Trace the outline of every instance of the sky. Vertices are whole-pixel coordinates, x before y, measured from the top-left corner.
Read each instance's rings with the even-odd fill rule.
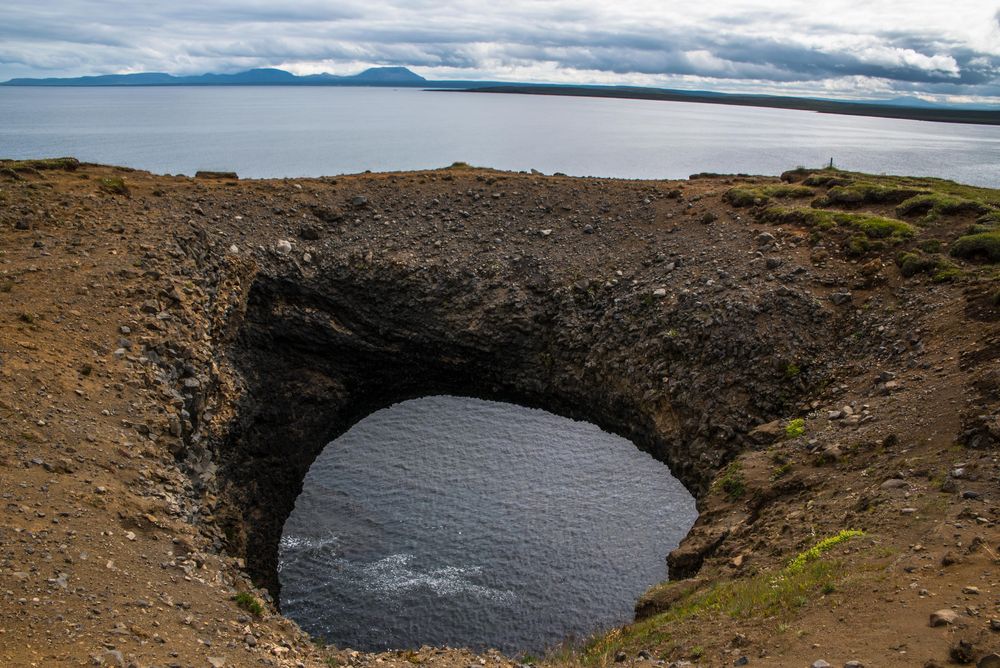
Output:
[[[738,0],[673,2],[650,0],[300,0],[285,6],[278,0],[32,0],[5,0],[0,7],[0,79],[140,72],[187,74],[240,71],[257,67],[277,67],[301,74],[324,72],[352,74],[371,66],[405,66],[428,78],[536,82],[645,85],[674,88],[870,99],[914,96],[940,102],[1000,103],[1000,0],[976,0],[825,0],[821,2]]]

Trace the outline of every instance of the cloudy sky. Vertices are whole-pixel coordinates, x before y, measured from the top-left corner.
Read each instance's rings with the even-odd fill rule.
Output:
[[[695,89],[872,98],[912,95],[943,101],[1000,103],[1000,0],[827,0],[807,3],[800,0],[701,0],[693,3],[656,0],[300,0],[286,7],[276,0],[5,0],[0,7],[0,79],[150,71],[184,74],[238,71],[255,67],[278,67],[298,73],[353,73],[372,65],[405,65],[425,77],[519,81],[635,84]]]

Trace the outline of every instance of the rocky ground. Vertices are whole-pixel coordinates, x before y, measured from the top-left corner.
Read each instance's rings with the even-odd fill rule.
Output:
[[[626,436],[665,462],[699,499],[699,523],[669,559],[672,579],[640,599],[635,623],[535,662],[590,665],[919,666],[1000,663],[1000,512],[1000,288],[998,284],[1000,192],[934,181],[802,170],[777,178],[705,175],[682,182],[601,180],[496,172],[459,166],[432,172],[250,182],[212,173],[193,180],[62,160],[0,164],[0,666],[157,666],[510,665],[519,659],[433,647],[374,655],[329,646],[308,637],[273,608],[277,537],[310,462],[327,441],[381,405],[420,394],[451,393],[511,400],[594,422]]]

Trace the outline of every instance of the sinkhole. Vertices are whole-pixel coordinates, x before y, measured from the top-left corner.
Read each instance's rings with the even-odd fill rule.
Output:
[[[667,467],[626,440],[590,424],[513,404],[437,394],[409,400],[373,412],[326,446],[307,472],[302,490],[283,529],[277,555],[281,610],[310,633],[338,646],[370,651],[435,646],[495,647],[509,653],[537,652],[630,621],[636,599],[650,586],[668,577],[665,556],[678,545],[696,519],[695,500]]]

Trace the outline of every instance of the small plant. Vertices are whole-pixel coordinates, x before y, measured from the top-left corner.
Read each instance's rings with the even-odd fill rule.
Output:
[[[785,427],[785,436],[790,439],[802,436],[805,432],[805,421],[801,418],[796,418],[788,422]]]
[[[824,553],[836,546],[853,538],[865,535],[863,531],[857,530],[842,530],[838,534],[824,539],[820,541],[812,547],[801,553],[791,560],[785,570],[786,573],[791,574],[801,572],[808,563],[816,560]]]
[[[796,363],[792,362],[786,366],[785,371],[785,376],[789,378],[793,378],[797,376],[801,373],[801,369]]]
[[[264,612],[264,607],[258,599],[248,592],[241,592],[236,595],[235,600],[238,606],[256,617],[261,617]]]
[[[35,318],[34,314],[27,312],[22,312],[18,315],[18,319],[22,322],[28,324],[32,324],[35,322]]]
[[[937,253],[941,252],[942,242],[938,239],[926,239],[918,243],[917,246],[920,250],[926,253]]]
[[[746,484],[741,465],[734,460],[726,469],[723,475],[718,481],[718,485],[729,501],[735,501],[743,497],[746,491]]]
[[[11,280],[6,280],[1,282],[0,283],[0,293],[10,293],[12,290],[15,283]]]
[[[127,196],[130,194],[129,188],[122,177],[115,176],[101,178],[100,183],[101,189],[112,194]]]
[[[776,480],[782,478],[790,472],[792,468],[792,464],[790,462],[786,462],[776,466],[772,473],[772,479]]]

